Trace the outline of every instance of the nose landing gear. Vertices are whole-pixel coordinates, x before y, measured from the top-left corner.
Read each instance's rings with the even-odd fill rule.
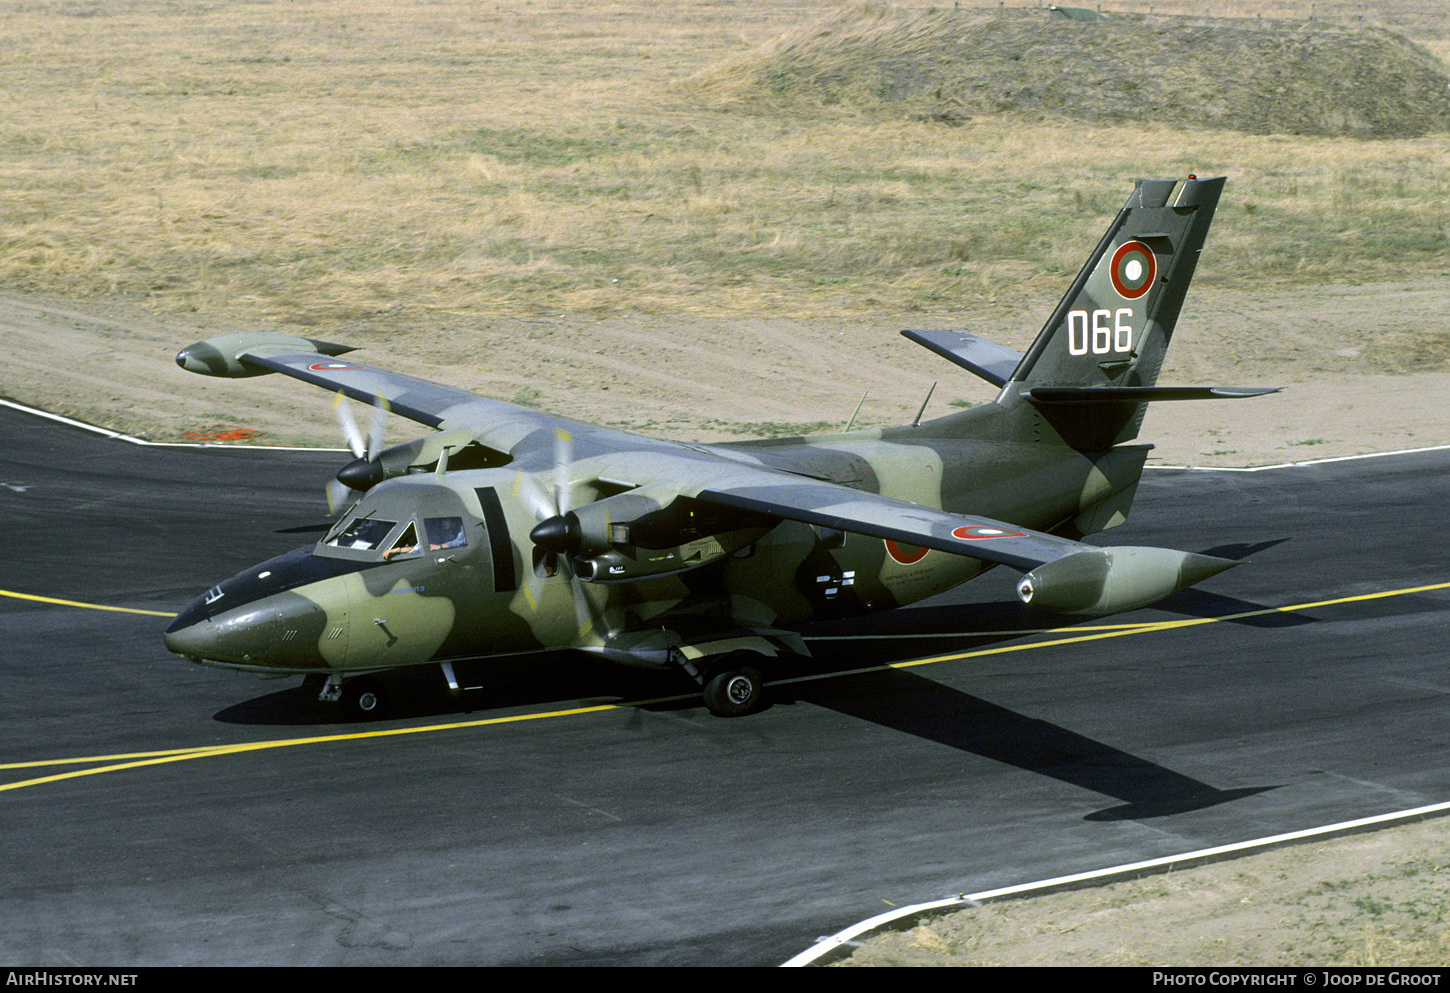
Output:
[[[319,695],[319,701],[338,703],[345,718],[351,721],[370,721],[380,719],[386,712],[386,693],[381,681],[371,676],[360,676],[344,680],[343,674],[333,673],[328,676]]]

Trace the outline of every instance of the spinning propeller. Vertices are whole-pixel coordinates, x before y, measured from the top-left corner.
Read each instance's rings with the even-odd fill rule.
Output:
[[[337,472],[335,480],[327,485],[327,497],[330,510],[335,515],[357,502],[366,491],[385,480],[422,468],[433,467],[440,475],[446,471],[448,456],[473,447],[476,440],[475,428],[466,426],[452,428],[386,448],[382,448],[390,406],[384,398],[376,397],[373,402],[374,412],[366,437],[361,431],[343,395],[338,393],[334,405],[338,424],[354,459]],[[490,459],[498,459],[500,464],[509,460],[506,454],[474,447],[470,464],[476,468],[488,464]]]
[[[580,548],[581,534],[577,517],[571,513],[573,492],[572,467],[572,435],[560,427],[555,430],[554,459],[554,491],[552,495],[538,482],[538,477],[521,473],[517,476],[518,486],[539,522],[529,534],[536,548],[533,565],[525,593],[536,610],[548,579],[561,574],[566,578],[574,604],[580,638],[592,630],[602,633],[606,630],[571,561]]]
[[[334,402],[334,410],[345,441],[356,460],[341,469],[336,478],[328,483],[326,492],[330,514],[336,515],[359,499],[365,490],[382,477],[382,469],[379,459],[390,407],[385,399],[377,397],[374,402],[374,412],[367,435],[363,435],[343,394],[339,391]]]
[[[571,514],[572,484],[570,469],[572,462],[572,437],[568,431],[561,428],[555,430],[554,461],[555,478],[552,504],[539,488],[533,487],[533,503],[540,522],[530,533],[530,539],[545,552],[546,569],[551,572],[556,569],[559,555],[569,556],[578,552],[582,540],[577,518]]]

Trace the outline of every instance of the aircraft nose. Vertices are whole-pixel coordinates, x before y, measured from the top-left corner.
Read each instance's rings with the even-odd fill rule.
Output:
[[[233,606],[225,612],[210,613],[203,607],[189,609],[176,617],[162,635],[167,650],[189,661],[213,663],[249,669],[310,670],[340,662],[347,642],[344,621],[336,618],[329,624],[327,611],[307,598],[286,592]],[[333,656],[323,656],[323,644],[333,651]]]
[[[312,671],[342,664],[347,648],[347,583],[359,565],[351,561],[317,558],[310,545],[274,558],[235,575],[207,591],[173,619],[163,636],[167,649],[183,658],[256,671],[265,669]]]
[[[198,661],[215,653],[215,639],[207,629],[211,626],[204,621],[179,627],[174,623],[164,632],[163,639],[168,650],[175,654],[192,661]]]
[[[168,650],[192,661],[208,660],[227,663],[252,664],[264,660],[273,647],[276,622],[275,611],[265,602],[257,602],[214,617],[198,616],[189,610],[178,617],[164,633],[163,638]]]

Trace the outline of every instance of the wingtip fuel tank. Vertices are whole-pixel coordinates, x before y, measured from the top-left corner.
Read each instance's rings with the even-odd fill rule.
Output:
[[[1116,546],[1081,550],[1043,564],[1025,574],[1017,584],[1017,594],[1023,603],[1057,612],[1088,615],[1104,615],[1143,607],[1173,593],[1241,563],[1233,560],[1171,549],[1133,546]]]

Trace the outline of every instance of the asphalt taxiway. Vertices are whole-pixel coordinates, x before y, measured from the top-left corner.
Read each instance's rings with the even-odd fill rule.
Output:
[[[1450,450],[1247,472],[1149,471],[1129,522],[1107,542],[1159,545],[1247,559],[1247,563],[1147,610],[1081,623],[1018,606],[1001,569],[941,598],[894,614],[812,629],[815,662],[777,675],[769,709],[739,720],[716,719],[678,681],[556,653],[469,665],[460,675],[484,688],[453,699],[434,668],[395,673],[396,718],[351,726],[298,686],[189,665],[163,649],[164,616],[240,568],[316,538],[325,482],[347,456],[337,453],[137,446],[0,407],[0,506],[6,522],[0,602],[0,918],[0,960],[40,965],[299,964],[779,964],[822,935],[887,908],[1450,799],[1450,685],[1444,648],[1450,581],[1443,517],[1450,500]]]

